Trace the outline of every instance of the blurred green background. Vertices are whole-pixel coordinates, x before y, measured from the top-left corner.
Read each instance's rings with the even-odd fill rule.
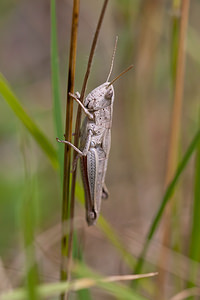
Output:
[[[112,134],[112,143],[106,180],[110,195],[109,199],[102,203],[102,214],[118,233],[128,251],[135,257],[139,255],[148,229],[160,203],[164,192],[172,106],[173,102],[173,69],[172,60],[174,19],[179,20],[180,11],[172,8],[176,1],[166,0],[116,0],[109,2],[96,50],[88,85],[87,93],[105,81],[107,77],[116,35],[119,37],[112,78],[117,75],[130,64],[134,64],[134,68],[115,83],[115,98]],[[37,256],[42,282],[59,280],[61,199],[61,190],[59,172],[55,171],[44,154],[4,100],[0,97],[0,137],[1,141],[0,156],[0,279],[0,290],[6,290],[10,285],[15,287],[23,285],[24,268],[22,228],[26,227],[24,213],[28,215],[28,220],[35,224],[38,243]],[[50,1],[0,0],[0,70],[6,78],[25,109],[56,148],[56,136],[52,108],[50,29]],[[194,195],[194,169],[195,161],[191,160],[181,177],[173,206],[171,244],[168,248],[169,254],[169,264],[163,264],[168,276],[165,285],[166,300],[187,286],[189,262],[190,241]],[[190,4],[186,51],[185,74],[179,153],[180,159],[198,128],[199,111],[200,75],[200,21],[199,17],[200,5],[199,0],[192,0]],[[130,272],[115,248],[97,226],[86,227],[84,207],[77,203],[75,213],[75,222],[79,239],[82,245],[84,261],[92,268],[103,275],[126,274]],[[80,91],[95,28],[102,4],[100,0],[81,1],[78,39],[75,90]],[[62,106],[63,121],[65,116],[67,73],[71,24],[72,0],[58,0],[57,5],[57,25]],[[146,271],[154,271],[158,269],[157,260],[160,254],[163,229],[161,225],[148,253]],[[154,299],[154,290],[157,286],[155,277],[143,293],[150,299]],[[98,289],[93,289],[93,299],[114,299]],[[32,200],[30,206],[25,200],[28,196]]]

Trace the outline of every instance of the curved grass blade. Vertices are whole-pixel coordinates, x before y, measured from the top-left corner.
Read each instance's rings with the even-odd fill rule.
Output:
[[[56,151],[50,142],[47,138],[41,131],[35,123],[27,113],[21,105],[19,100],[12,91],[8,83],[2,74],[0,72],[0,93],[5,100],[9,105],[15,114],[28,130],[42,149],[49,159],[53,167],[56,169],[58,168],[58,163]]]
[[[160,221],[164,211],[166,205],[170,199],[173,193],[180,176],[185,168],[187,164],[195,149],[199,146],[200,138],[200,130],[198,130],[192,141],[187,149],[185,154],[179,165],[173,178],[167,189],[161,202],[161,204],[155,217],[151,225],[142,251],[139,259],[136,265],[135,269],[135,273],[140,273],[144,260],[144,258],[151,240],[155,233]]]

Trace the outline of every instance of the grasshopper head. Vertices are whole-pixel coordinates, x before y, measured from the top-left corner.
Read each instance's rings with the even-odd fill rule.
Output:
[[[110,85],[109,87],[109,82],[107,82],[99,86],[90,92],[84,101],[84,104],[86,108],[91,111],[95,111],[103,108],[108,106],[112,104],[114,100],[114,90],[113,85]]]

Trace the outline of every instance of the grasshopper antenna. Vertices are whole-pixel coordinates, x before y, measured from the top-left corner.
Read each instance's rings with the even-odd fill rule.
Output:
[[[110,86],[118,79],[127,72],[134,67],[132,66],[134,65],[131,65],[123,71],[116,77],[108,84],[107,88]]]
[[[116,51],[118,39],[118,36],[116,36],[114,48],[112,56],[110,69],[106,82],[108,82],[112,72],[113,68],[114,62]]]

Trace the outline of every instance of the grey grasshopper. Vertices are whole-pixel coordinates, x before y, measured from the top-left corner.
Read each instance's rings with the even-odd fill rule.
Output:
[[[79,99],[80,97],[79,93],[69,95],[82,107],[82,108],[86,116],[82,124],[80,135],[80,149],[76,148],[74,145],[67,141],[56,139],[60,142],[66,143],[72,147],[78,153],[74,162],[74,169],[79,156],[81,163],[81,171],[85,195],[86,219],[89,226],[95,224],[100,212],[101,200],[108,198],[108,192],[105,183],[105,179],[111,143],[111,133],[113,109],[114,97],[114,93],[113,82],[130,69],[132,65],[109,83],[109,79],[112,71],[115,52],[115,48],[114,50],[110,71],[106,82],[102,84],[90,92],[84,100],[82,104]]]

